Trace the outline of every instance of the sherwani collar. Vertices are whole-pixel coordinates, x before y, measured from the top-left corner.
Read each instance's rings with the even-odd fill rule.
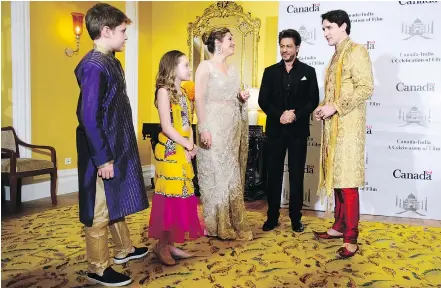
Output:
[[[342,51],[346,46],[346,42],[347,43],[352,40],[350,38],[349,36],[339,44],[336,47],[336,51],[337,53]]]
[[[95,43],[94,44],[94,50],[95,50],[109,56],[114,56],[114,51],[112,51],[109,49]]]

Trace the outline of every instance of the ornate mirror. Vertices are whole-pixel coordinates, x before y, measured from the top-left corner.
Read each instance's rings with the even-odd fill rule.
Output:
[[[229,27],[236,45],[235,50],[235,54],[229,57],[229,64],[235,66],[240,72],[241,84],[250,87],[257,87],[257,65],[259,34],[261,23],[260,19],[251,17],[251,13],[244,13],[242,7],[234,2],[230,1],[219,1],[206,8],[202,16],[196,18],[196,21],[188,24],[188,36],[189,56],[190,64],[193,70],[192,78],[194,81],[194,76],[198,65],[202,61],[210,58],[210,54],[202,41],[202,36],[204,32],[208,32],[214,27]]]

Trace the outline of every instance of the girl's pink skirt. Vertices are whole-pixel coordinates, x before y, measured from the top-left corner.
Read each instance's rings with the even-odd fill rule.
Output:
[[[186,239],[193,240],[198,238],[204,235],[199,219],[197,207],[198,203],[198,198],[194,195],[186,198],[174,197],[168,197],[155,193],[153,196],[150,220],[149,225],[149,238],[160,239],[162,232],[170,232],[170,241],[178,243],[183,243]]]

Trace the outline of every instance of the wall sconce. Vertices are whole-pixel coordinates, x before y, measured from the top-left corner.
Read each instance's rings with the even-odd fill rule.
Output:
[[[83,31],[83,24],[84,14],[76,12],[72,12],[71,15],[72,15],[73,25],[73,31],[75,35],[76,43],[76,49],[74,50],[70,47],[66,48],[65,50],[65,54],[70,57],[74,56],[72,55],[77,55],[80,47],[80,37]]]

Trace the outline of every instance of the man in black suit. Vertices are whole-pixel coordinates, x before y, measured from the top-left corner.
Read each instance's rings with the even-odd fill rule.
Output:
[[[266,134],[268,138],[269,148],[266,156],[269,157],[268,164],[268,184],[267,199],[268,203],[267,220],[262,227],[263,231],[269,231],[278,226],[279,211],[281,202],[282,185],[284,162],[286,152],[288,148],[288,159],[290,190],[289,215],[291,220],[292,228],[295,232],[301,232],[305,229],[301,222],[303,199],[304,166],[306,161],[307,147],[307,139],[310,134],[309,125],[310,115],[319,104],[319,92],[315,68],[301,62],[296,58],[301,42],[301,38],[298,32],[292,29],[288,29],[279,33],[279,43],[282,60],[278,63],[266,68],[263,75],[259,96],[259,104],[261,108],[267,115],[266,128]]]

